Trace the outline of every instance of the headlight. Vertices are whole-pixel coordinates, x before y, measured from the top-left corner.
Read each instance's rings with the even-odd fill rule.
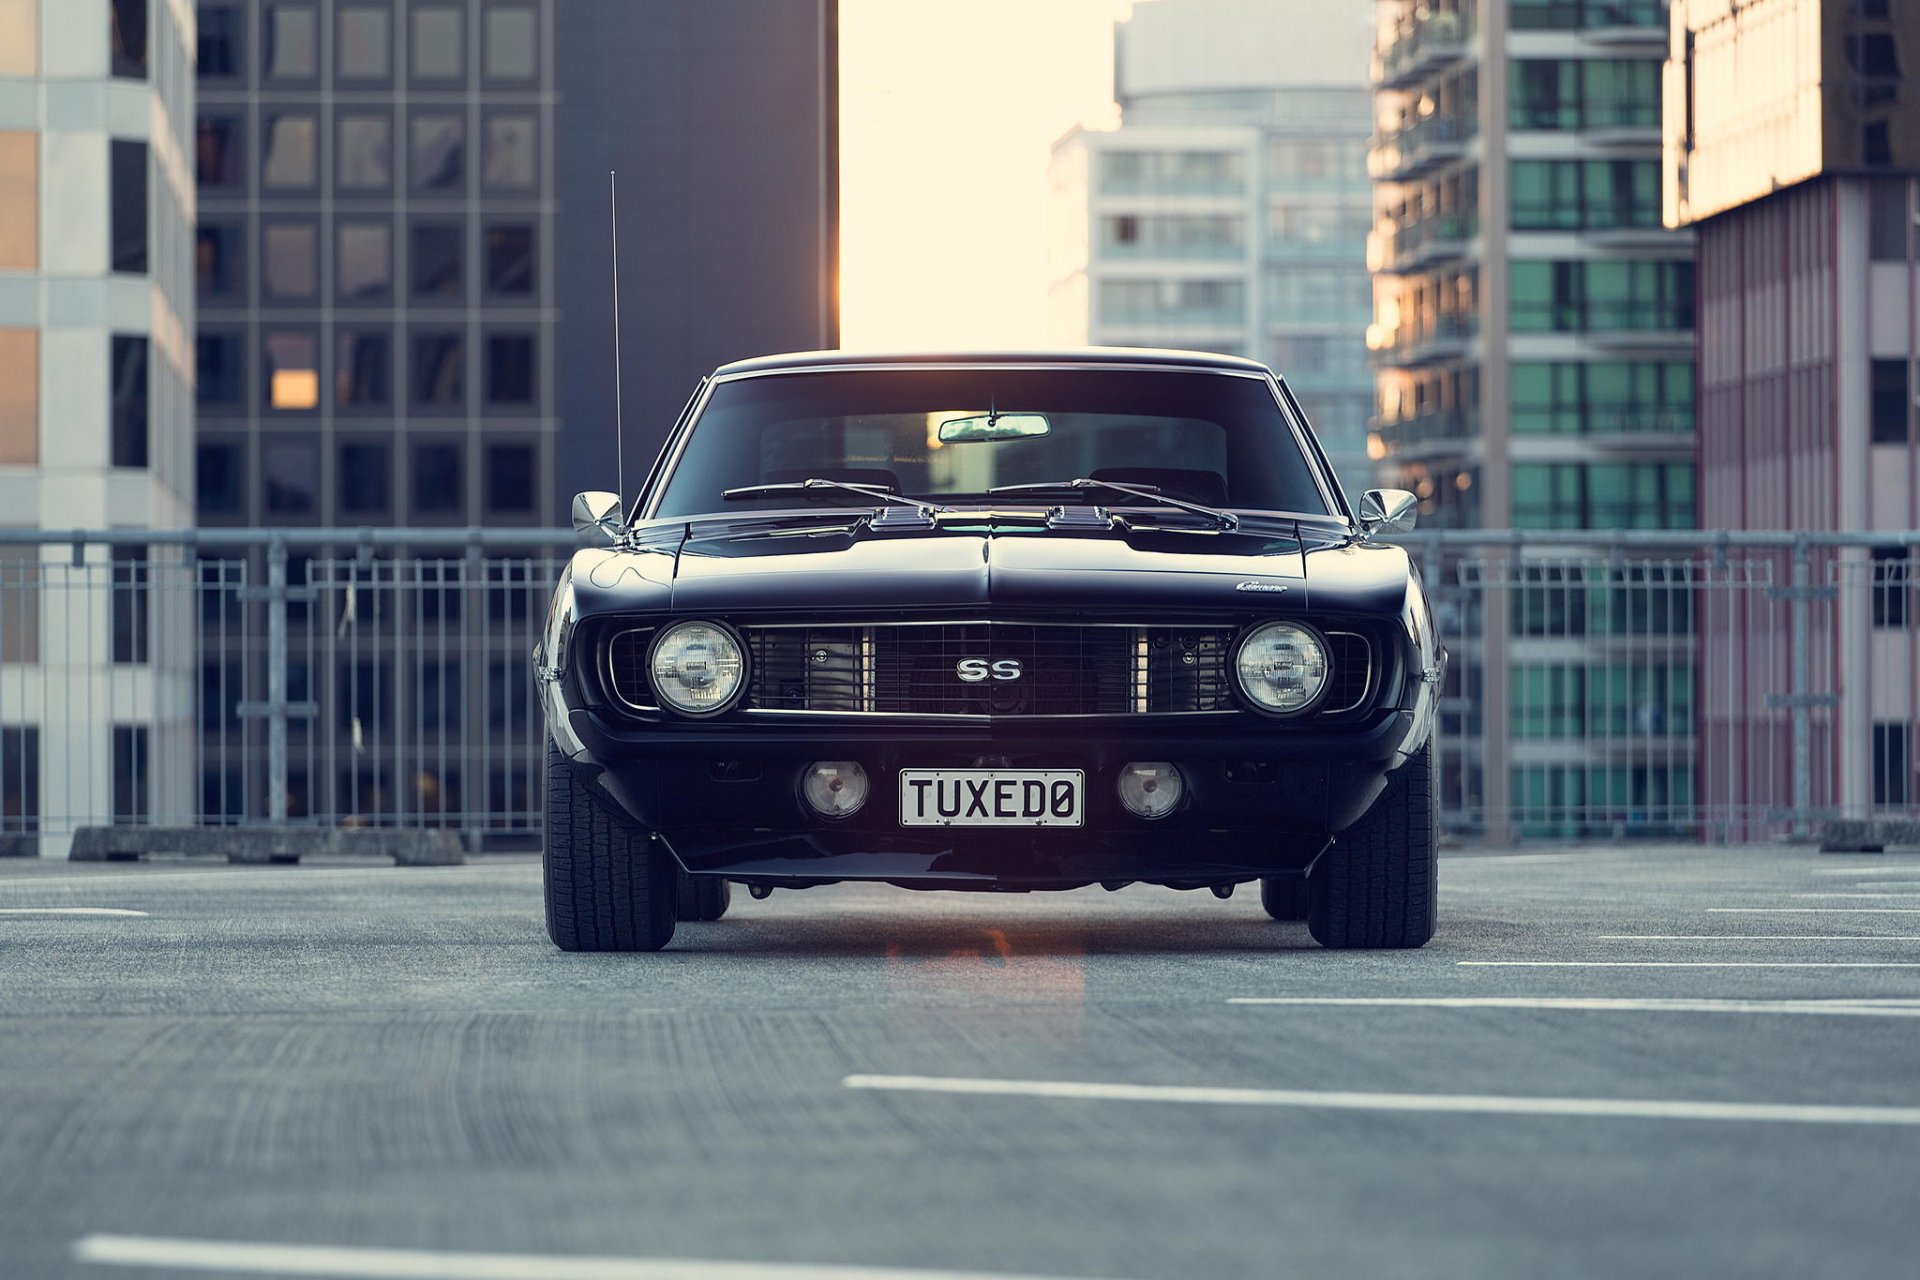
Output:
[[[1320,636],[1310,628],[1290,622],[1274,622],[1258,626],[1247,633],[1240,643],[1234,662],[1241,691],[1256,707],[1277,714],[1294,714],[1308,709],[1318,702],[1328,684],[1329,666],[1326,647]]]
[[[685,715],[708,715],[727,710],[735,701],[745,686],[746,665],[743,650],[731,631],[716,623],[688,620],[663,629],[653,644],[649,664],[652,685],[662,704]]]

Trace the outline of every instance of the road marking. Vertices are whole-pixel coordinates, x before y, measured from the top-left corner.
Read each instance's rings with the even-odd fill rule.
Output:
[[[78,1261],[102,1265],[272,1276],[312,1276],[388,1280],[1043,1280],[1039,1277],[929,1269],[603,1256],[559,1256],[218,1241],[96,1234],[75,1241],[72,1252]]]
[[[1755,961],[1590,961],[1523,960],[1478,961],[1469,960],[1455,962],[1460,967],[1575,968],[1792,968],[1815,969],[1920,969],[1920,962],[1883,962],[1861,961],[1853,962]]]
[[[1706,910],[1711,915],[1920,915],[1920,906],[1712,906]]]
[[[1296,1006],[1419,1007],[1458,1009],[1511,1009],[1862,1016],[1920,1018],[1920,999],[1757,1000],[1680,998],[1505,997],[1238,997],[1227,1000],[1232,1005]]]
[[[1861,1125],[1920,1126],[1920,1107],[1794,1105],[1595,1098],[1258,1089],[856,1074],[842,1080],[851,1089],[1041,1098],[1378,1111]]]
[[[0,915],[15,916],[61,915],[72,916],[145,917],[149,914],[143,911],[126,909],[75,907],[46,907],[42,908],[0,908]]]
[[[1802,892],[1791,895],[1797,899],[1913,899],[1920,898],[1920,893],[1908,892]]]
[[[1801,940],[1810,941],[1835,941],[1920,942],[1920,935],[1764,935],[1742,934],[1688,935],[1604,935],[1593,935],[1600,940],[1699,941]]]

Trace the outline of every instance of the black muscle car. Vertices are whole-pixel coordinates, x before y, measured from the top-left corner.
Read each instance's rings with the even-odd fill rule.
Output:
[[[1140,882],[1226,894],[1257,879],[1266,909],[1332,947],[1419,947],[1434,932],[1436,884],[1433,726],[1444,657],[1414,564],[1374,532],[1412,525],[1413,495],[1371,490],[1352,512],[1289,387],[1259,363],[1207,354],[1116,350],[956,357],[805,354],[730,363],[701,383],[629,512],[613,493],[580,494],[574,524],[604,544],[577,552],[561,576],[533,662],[549,730],[544,877],[549,935],[565,950],[657,950],[683,919],[717,919],[735,882],[755,893],[861,879],[917,888],[1033,891]]]

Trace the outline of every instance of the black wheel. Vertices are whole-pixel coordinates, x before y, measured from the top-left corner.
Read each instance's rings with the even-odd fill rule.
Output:
[[[646,831],[620,819],[606,803],[594,797],[583,782],[583,771],[565,759],[550,740],[547,744],[546,828],[543,864],[547,926],[552,942],[566,951],[653,951],[664,947],[674,934],[678,869],[670,855]]]
[[[1275,921],[1305,921],[1309,912],[1309,881],[1307,876],[1264,877],[1260,882],[1261,905]]]
[[[677,914],[680,921],[716,921],[722,918],[730,905],[730,883],[724,880],[682,875],[679,881],[677,900]]]
[[[1325,947],[1339,949],[1417,948],[1429,941],[1435,932],[1437,896],[1437,833],[1433,775],[1433,747],[1431,741],[1390,777],[1387,788],[1364,815],[1334,843],[1308,880],[1310,902],[1307,918],[1311,935]]]

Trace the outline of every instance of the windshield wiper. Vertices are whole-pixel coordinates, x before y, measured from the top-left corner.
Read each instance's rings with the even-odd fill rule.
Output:
[[[1230,512],[1168,496],[1162,493],[1157,486],[1127,484],[1089,478],[1076,478],[1070,480],[995,487],[986,491],[990,495],[999,495],[1025,493],[1072,492],[1101,489],[1200,514],[1212,518],[1221,530],[1230,531],[1239,528],[1239,517]]]
[[[906,497],[879,486],[817,478],[809,478],[800,481],[764,484],[723,490],[723,498],[729,501],[773,494],[793,492],[812,492],[826,490],[850,493],[888,503],[912,507],[924,514],[947,512],[950,508],[923,500]]]

